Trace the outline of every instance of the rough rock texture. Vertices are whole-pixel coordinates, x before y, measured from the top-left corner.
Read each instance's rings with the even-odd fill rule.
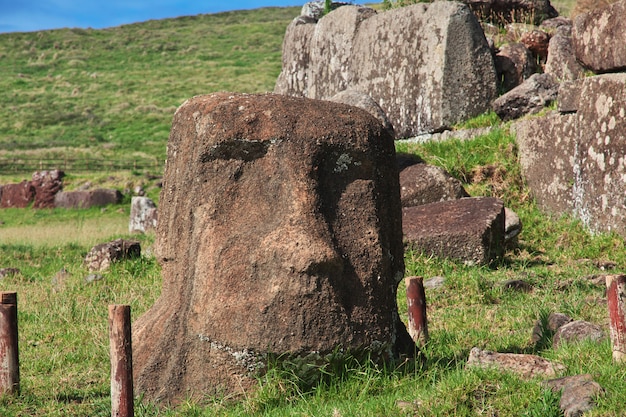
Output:
[[[90,272],[97,271],[102,271],[108,269],[113,262],[140,256],[141,254],[141,250],[140,243],[135,241],[130,241],[122,239],[118,239],[113,241],[97,245],[92,248],[86,256],[84,262]]]
[[[555,348],[559,347],[564,342],[568,343],[577,342],[588,339],[589,340],[598,341],[604,339],[606,336],[602,328],[598,325],[581,320],[577,320],[564,324],[558,328],[554,335],[553,344]]]
[[[549,34],[542,30],[534,29],[523,34],[520,39],[520,43],[524,44],[533,55],[535,59],[541,62],[545,62],[548,55],[548,51],[550,38]]]
[[[593,232],[603,232],[614,231],[626,237],[626,206],[624,202],[626,167],[624,160],[626,152],[626,144],[623,139],[626,135],[626,110],[623,105],[626,100],[626,74],[607,74],[601,76],[589,77],[578,81],[576,86],[568,85],[577,92],[572,94],[567,114],[551,113],[543,117],[518,122],[515,126],[522,172],[529,187],[539,206],[545,211],[558,214],[571,213],[578,218]],[[578,98],[578,103],[573,102]]]
[[[353,90],[345,90],[338,93],[329,99],[329,101],[350,105],[364,109],[378,119],[391,136],[395,136],[393,128],[385,113],[381,108],[368,94]]]
[[[55,208],[55,195],[62,189],[63,185],[62,179],[65,175],[63,171],[57,170],[52,170],[50,171],[40,171],[33,173],[31,182],[35,190],[35,196],[33,206],[33,208]]]
[[[575,18],[572,34],[572,41],[577,59],[587,68],[597,73],[613,72],[626,69],[626,29],[626,1],[621,1],[602,8],[598,8]]]
[[[403,207],[417,206],[419,205],[468,197],[470,196],[465,190],[461,182],[449,174],[442,168],[422,163],[413,165],[403,169],[400,173],[400,187],[401,203]]]
[[[555,34],[550,39],[548,50],[548,55],[544,69],[544,72],[552,75],[560,81],[576,80],[583,77],[585,70],[576,58],[572,43],[571,30],[571,25],[562,25],[557,29]]]
[[[604,393],[603,389],[598,383],[593,380],[593,376],[589,374],[582,374],[545,381],[544,385],[556,392],[561,392],[560,407],[564,414],[564,417],[579,417],[596,406],[595,399]]]
[[[355,6],[344,6],[321,18],[318,23],[303,23],[301,19],[295,19],[287,29],[283,45],[283,68],[275,87],[276,93],[322,99],[327,99],[344,90],[351,89],[366,92],[379,104],[392,124],[397,137],[410,137],[423,132],[438,131],[486,111],[497,94],[493,59],[482,30],[476,18],[466,6],[455,2],[437,2],[427,5],[422,3],[377,14],[372,9]]]
[[[464,3],[468,4],[474,13],[478,16],[500,24],[515,22],[530,21],[535,24],[540,24],[543,20],[556,17],[558,13],[551,4],[549,0],[460,0]]]
[[[121,193],[117,190],[107,189],[94,189],[96,190],[80,191],[58,192],[55,196],[54,207],[65,208],[86,208],[104,206],[111,204],[116,204],[120,203],[123,197]]]
[[[522,231],[523,226],[521,220],[516,212],[509,208],[505,206],[505,242],[507,245],[516,243],[516,239]]]
[[[129,226],[129,233],[138,232],[143,233],[154,230],[156,229],[158,216],[157,213],[157,208],[154,202],[149,197],[134,196],[131,200],[131,204]]]
[[[524,378],[547,377],[553,377],[566,369],[562,364],[553,362],[538,356],[526,354],[500,353],[484,350],[474,347],[470,352],[466,366],[475,366],[483,368],[496,368],[503,371],[508,371],[516,373]]]
[[[319,360],[340,348],[390,357],[416,349],[397,313],[396,292],[404,272],[399,187],[393,140],[374,117],[361,109],[336,103],[275,95],[251,95],[220,93],[188,100],[176,111],[170,136],[164,181],[158,208],[159,218],[155,251],[162,268],[164,290],[154,306],[133,325],[133,353],[136,390],[150,400],[172,401],[214,393],[240,394],[257,386],[256,375],[264,370],[266,355],[287,355],[292,362]]]
[[[539,112],[547,105],[553,102],[557,97],[559,85],[555,78],[549,74],[534,74],[519,86],[501,96],[493,102],[493,109],[500,118],[505,121],[516,119],[528,114],[533,114]]]
[[[21,273],[21,272],[22,271],[17,268],[8,267],[4,268],[0,268],[0,279],[2,279],[6,277],[17,275]]]
[[[504,227],[505,223],[503,202],[499,199],[487,197],[476,197],[428,204],[412,207],[403,208],[402,215],[404,238],[407,244],[427,253],[449,258],[460,260],[469,264],[486,264],[502,256],[504,249]]]
[[[318,1],[314,1],[305,3],[302,7],[300,17],[304,19],[308,19],[316,22],[324,15],[325,9],[325,2],[322,0]],[[330,2],[330,11],[334,10],[342,6],[351,5],[351,3],[341,2]]]
[[[507,43],[501,47],[496,55],[495,60],[496,69],[501,88],[505,91],[509,91],[523,83],[528,78],[535,73],[537,69],[535,61],[531,52],[523,43]]]
[[[540,320],[537,320],[533,328],[531,339],[531,343],[536,343],[545,338],[552,338],[557,330],[562,326],[573,321],[570,317],[564,314],[560,313],[550,313],[548,317],[545,330],[543,327],[543,325]],[[543,334],[544,330],[549,334]]]
[[[29,206],[33,202],[35,195],[35,189],[30,181],[24,181],[17,184],[7,184],[2,186],[2,191],[0,199],[0,208],[24,208]]]

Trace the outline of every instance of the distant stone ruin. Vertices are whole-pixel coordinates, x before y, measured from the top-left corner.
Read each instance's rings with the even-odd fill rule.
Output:
[[[390,360],[401,354],[413,354],[415,347],[397,313],[396,289],[404,274],[400,195],[393,139],[376,119],[364,110],[338,103],[283,96],[219,93],[190,99],[176,111],[168,145],[168,155],[158,213],[156,255],[162,266],[163,290],[155,305],[134,323],[133,352],[136,390],[148,400],[175,402],[186,398],[217,394],[241,394],[256,387],[256,377],[265,371],[270,355],[297,361],[323,362],[326,355],[336,352],[365,353],[381,360]]]

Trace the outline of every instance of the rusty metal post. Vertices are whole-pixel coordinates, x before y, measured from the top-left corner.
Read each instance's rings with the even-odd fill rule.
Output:
[[[17,300],[17,292],[0,292],[0,393],[5,394],[19,394],[20,385],[19,364],[18,333]]]
[[[424,345],[428,339],[428,334],[426,310],[426,297],[422,277],[408,277],[405,279],[406,287],[406,291],[408,310],[408,329],[409,333],[415,342],[419,345]]]
[[[132,369],[132,350],[131,335],[130,306],[126,305],[109,305],[108,309],[109,321],[110,354],[111,370],[111,400],[112,406],[111,417],[134,417],[134,411],[133,380]]]
[[[610,322],[610,334],[612,343],[613,359],[616,362],[626,362],[626,275],[606,275],[607,300]]]

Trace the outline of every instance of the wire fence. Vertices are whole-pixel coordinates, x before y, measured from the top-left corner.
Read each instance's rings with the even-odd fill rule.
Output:
[[[92,159],[87,158],[77,159],[73,159],[67,158],[63,159],[21,158],[0,159],[0,174],[7,174],[51,170],[59,170],[77,172],[102,172],[124,170],[142,171],[149,170],[161,170],[163,167],[163,162],[156,160],[148,160],[144,159],[130,160]]]

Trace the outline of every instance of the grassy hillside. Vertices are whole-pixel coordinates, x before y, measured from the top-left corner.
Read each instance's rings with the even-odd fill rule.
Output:
[[[442,143],[398,145],[399,151],[416,153],[430,163],[442,166],[462,180],[472,195],[498,196],[519,214],[524,225],[519,247],[508,251],[503,261],[488,267],[473,267],[406,251],[406,275],[445,277],[444,287],[427,291],[430,342],[423,348],[424,366],[389,369],[346,362],[343,374],[312,385],[276,368],[259,381],[259,391],[234,404],[227,398],[207,398],[203,404],[186,401],[177,407],[161,408],[137,401],[136,416],[421,416],[495,416],[560,417],[559,396],[543,389],[540,379],[525,380],[513,374],[491,370],[465,369],[468,353],[473,346],[501,352],[532,353],[567,365],[566,376],[589,372],[605,391],[591,415],[608,417],[626,414],[626,368],[612,364],[610,340],[567,344],[554,350],[546,339],[539,344],[529,342],[534,321],[556,311],[606,327],[608,322],[603,287],[590,279],[603,273],[626,273],[626,250],[624,239],[615,235],[591,235],[576,221],[566,216],[547,217],[539,212],[521,178],[514,138],[504,124],[490,134],[467,142],[452,140]],[[298,12],[297,7],[236,12],[149,22],[104,30],[62,30],[0,36],[0,158],[96,157],[163,161],[173,110],[188,97],[219,90],[254,92],[271,90],[280,69],[280,49],[285,27]],[[18,290],[20,335],[21,396],[0,398],[0,416],[110,416],[107,304],[131,304],[133,318],[143,313],[158,297],[161,283],[160,268],[150,251],[155,236],[132,236],[141,240],[144,257],[117,264],[95,281],[88,281],[83,258],[94,243],[118,237],[127,237],[128,204],[100,210],[0,210],[0,268],[19,268],[21,273],[0,278],[0,290]],[[129,187],[146,179],[146,172],[111,172],[98,174],[68,173],[69,186],[78,186],[85,181]],[[511,291],[501,284],[510,279],[523,279],[533,287],[530,292]],[[406,302],[401,283],[398,299],[401,316],[406,317]],[[21,174],[0,173],[0,180],[19,179]],[[159,190],[151,189],[148,193],[156,199]]]
[[[0,158],[17,157],[51,158],[96,157],[101,158],[163,160],[173,112],[184,100],[195,95],[219,91],[262,92],[272,90],[279,71],[282,41],[286,26],[299,13],[297,8],[270,8],[258,10],[184,17],[128,25],[102,30],[70,29],[0,35],[0,102],[5,104],[0,107]]]

